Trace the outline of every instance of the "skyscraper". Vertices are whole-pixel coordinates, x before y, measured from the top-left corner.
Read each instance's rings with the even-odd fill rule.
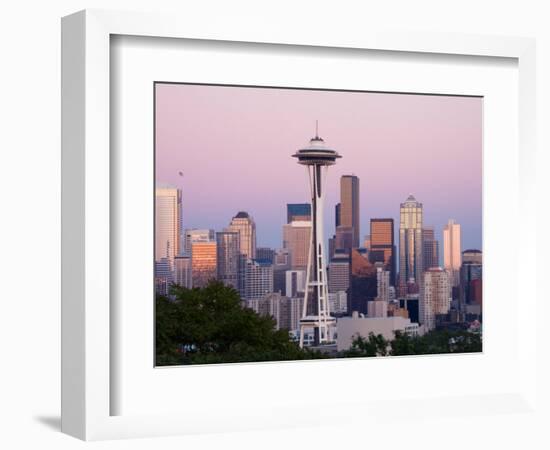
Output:
[[[343,226],[345,225],[341,225],[336,228],[335,241],[335,248],[336,250],[340,249],[345,250],[350,253],[352,248],[354,248],[353,239],[354,241],[354,231],[353,227]]]
[[[312,216],[311,239],[308,251],[308,256],[305,297],[302,318],[300,322],[300,347],[303,347],[305,330],[313,328],[314,336],[314,344],[318,345],[331,341],[331,329],[335,324],[335,320],[330,315],[330,307],[328,301],[328,294],[325,247],[325,238],[323,230],[323,212],[326,176],[329,166],[334,164],[340,156],[336,151],[326,146],[324,140],[316,133],[315,137],[311,139],[308,146],[299,150],[292,156],[298,159],[298,163],[307,167],[311,192]]]
[[[481,306],[482,302],[482,274],[483,270],[482,261],[482,254],[481,250],[469,249],[463,252],[462,263],[460,271],[460,295],[459,308],[460,312],[465,313],[466,311],[466,305],[476,304]]]
[[[275,250],[273,261],[274,279],[274,292],[279,292],[284,293],[286,286],[286,271],[291,269],[291,259],[290,250],[285,248]]]
[[[244,300],[260,299],[267,294],[273,293],[273,266],[269,261],[248,259],[245,264]]]
[[[373,218],[370,222],[370,243],[368,248],[373,255],[372,261],[381,262],[384,264],[384,270],[389,271],[390,283],[391,285],[395,285],[396,266],[396,252],[394,236],[394,220],[391,218]]]
[[[360,222],[359,199],[359,178],[354,175],[345,175],[341,177],[340,184],[340,192],[341,198],[340,205],[340,226],[353,227],[353,235],[352,246],[357,249],[360,245]]]
[[[350,288],[348,292],[348,314],[355,312],[366,314],[368,313],[368,303],[376,298],[377,294],[377,266],[370,260],[368,252],[364,249],[353,249],[351,253],[351,269]]]
[[[204,242],[193,242],[191,245],[192,279],[193,287],[205,287],[210,280],[217,278],[217,246],[215,241],[208,241]]]
[[[212,229],[199,229],[196,228],[192,229],[184,229],[184,244],[183,252],[187,254],[191,254],[191,246],[193,242],[207,242],[215,240],[215,231]]]
[[[159,261],[163,258],[167,258],[172,266],[174,257],[180,253],[180,240],[182,223],[181,218],[182,203],[181,190],[170,187],[157,187],[155,194],[155,261]]]
[[[192,280],[192,262],[190,256],[180,256],[175,256],[174,263],[174,283],[178,285],[189,289],[193,287]]]
[[[305,292],[306,278],[306,272],[302,270],[290,270],[286,271],[285,282],[285,291],[284,295],[291,298],[294,297],[303,296]]]
[[[275,252],[275,250],[271,248],[267,247],[257,247],[256,250],[256,259],[267,260],[268,260],[272,263],[274,262]]]
[[[344,251],[340,250],[335,252],[329,263],[328,270],[328,285],[329,293],[335,293],[341,291],[346,293],[350,285],[350,254]]]
[[[440,267],[439,258],[439,241],[435,237],[435,232],[433,227],[424,227],[422,232],[423,246],[423,269],[426,270],[433,267]]]
[[[423,269],[422,244],[423,209],[422,204],[418,202],[411,193],[404,203],[400,204],[399,254],[399,286],[401,295],[406,295],[407,283],[411,282],[418,286],[421,285]]]
[[[452,287],[459,286],[459,275],[461,263],[461,231],[460,224],[456,223],[453,219],[449,219],[449,220],[443,231],[444,249],[444,268],[450,273],[452,286]]]
[[[376,299],[388,303],[389,301],[390,275],[390,272],[386,270],[382,267],[377,267],[377,295]]]
[[[436,325],[436,316],[442,314],[448,314],[450,307],[450,291],[449,274],[441,268],[429,268],[424,274],[423,281],[423,285],[421,288],[419,306],[419,319],[421,324],[425,325],[428,330],[434,329]]]
[[[256,226],[252,217],[246,212],[240,211],[232,219],[229,225],[225,231],[231,231],[238,232],[240,236],[240,252],[244,257],[253,259],[256,258]]]
[[[164,257],[154,263],[155,289],[155,293],[158,295],[169,295],[170,287],[174,281],[173,278],[172,264],[168,258]]]
[[[336,228],[341,225],[340,217],[341,211],[341,203],[339,203],[335,205],[335,228]]]
[[[222,281],[225,285],[234,287],[235,289],[239,289],[239,272],[240,250],[240,234],[235,231],[216,232],[217,254],[217,276],[218,280]]]
[[[294,270],[305,270],[307,267],[311,242],[311,237],[312,223],[309,221],[295,221],[288,224],[283,225],[283,248],[288,249],[290,253],[291,268]]]
[[[287,223],[290,223],[294,221],[311,221],[311,205],[308,203],[302,203],[300,204],[287,204]]]

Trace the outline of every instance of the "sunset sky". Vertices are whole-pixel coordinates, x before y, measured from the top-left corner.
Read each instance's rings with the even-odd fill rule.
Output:
[[[248,211],[256,221],[258,246],[282,247],[282,226],[286,221],[286,203],[310,202],[306,171],[291,155],[306,144],[315,133],[315,121],[319,120],[319,135],[343,156],[329,170],[325,214],[325,240],[334,233],[334,206],[339,200],[339,179],[342,174],[356,174],[360,179],[361,242],[369,230],[370,217],[394,217],[397,246],[398,244],[399,206],[411,192],[424,206],[424,224],[435,226],[437,238],[441,239],[443,226],[451,217],[462,225],[462,248],[481,248],[482,186],[482,98],[375,93],[164,84],[156,84],[156,181],[181,187],[183,197],[183,224],[185,228],[212,228],[220,232],[238,211]]]

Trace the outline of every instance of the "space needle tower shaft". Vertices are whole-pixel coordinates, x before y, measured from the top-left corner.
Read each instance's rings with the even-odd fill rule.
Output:
[[[322,345],[331,341],[330,328],[335,325],[335,320],[330,315],[328,296],[328,289],[323,224],[323,215],[328,167],[335,164],[337,158],[341,157],[336,151],[326,146],[324,140],[319,137],[316,129],[316,135],[310,141],[308,146],[299,150],[292,156],[298,159],[298,163],[306,166],[308,174],[309,184],[311,192],[311,218],[312,224],[310,246],[307,269],[305,295],[300,324],[300,347],[304,347],[304,337],[306,330],[313,330],[313,345]]]

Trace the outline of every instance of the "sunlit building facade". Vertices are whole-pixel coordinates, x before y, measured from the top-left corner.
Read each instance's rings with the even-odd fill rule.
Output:
[[[370,222],[370,240],[368,249],[372,254],[371,260],[378,262],[382,262],[384,265],[384,270],[388,271],[390,279],[389,281],[391,285],[395,285],[396,267],[396,250],[394,236],[394,220],[391,218],[373,218]]]
[[[246,258],[256,258],[256,225],[251,215],[244,211],[240,211],[232,219],[226,231],[234,231],[239,233],[240,237],[240,253]]]
[[[159,261],[163,258],[167,258],[171,266],[175,256],[180,254],[182,219],[182,198],[180,189],[169,187],[157,187],[155,193],[155,261]]]
[[[184,229],[184,242],[183,253],[191,254],[192,246],[192,242],[207,242],[215,240],[215,231],[212,229],[200,229],[195,228],[191,229]]]
[[[443,231],[444,251],[444,268],[450,273],[452,286],[454,287],[459,285],[459,273],[462,260],[461,256],[461,229],[460,224],[456,223],[453,219],[450,219],[445,227]]]
[[[421,284],[423,271],[422,240],[423,208],[422,203],[418,202],[412,194],[400,206],[399,250],[399,288],[401,296],[407,294],[407,286],[412,284],[418,286]]]
[[[192,277],[193,287],[205,287],[211,279],[217,279],[217,246],[216,241],[208,241],[204,242],[192,242],[191,247]]]
[[[283,225],[283,248],[290,250],[291,265],[291,269],[296,270],[306,270],[308,262],[311,240],[311,230],[312,228],[311,221],[296,221]]]

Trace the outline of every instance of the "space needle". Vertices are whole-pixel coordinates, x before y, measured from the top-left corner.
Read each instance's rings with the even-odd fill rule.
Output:
[[[306,276],[306,282],[305,295],[300,323],[300,337],[299,344],[302,349],[304,345],[304,333],[306,329],[314,330],[314,345],[326,344],[332,340],[328,328],[335,326],[335,319],[331,317],[328,299],[328,286],[325,260],[323,222],[323,211],[326,179],[329,166],[334,165],[337,158],[342,158],[336,151],[326,146],[324,140],[318,136],[318,128],[316,123],[316,135],[310,141],[308,146],[298,150],[292,157],[298,158],[298,163],[307,167],[309,182],[311,193],[311,201],[312,229]]]

